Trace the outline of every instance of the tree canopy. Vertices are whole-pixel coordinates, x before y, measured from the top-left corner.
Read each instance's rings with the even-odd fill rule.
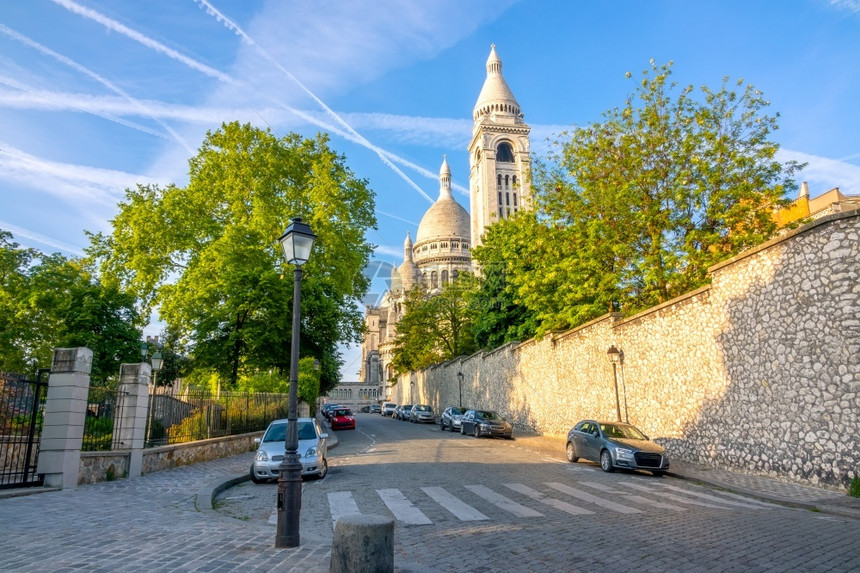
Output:
[[[33,375],[37,369],[50,367],[54,348],[87,347],[94,351],[91,375],[94,385],[105,385],[109,379],[117,378],[121,362],[134,362],[140,359],[141,319],[135,307],[135,298],[113,286],[106,286],[94,277],[93,270],[80,260],[66,258],[59,254],[46,255],[32,249],[21,249],[9,232],[0,230],[0,369]]]
[[[212,369],[235,385],[241,374],[272,370],[288,372],[293,288],[292,269],[287,266],[277,240],[292,218],[301,216],[318,236],[310,260],[304,267],[301,306],[301,355],[319,359],[323,393],[338,383],[340,361],[338,343],[359,341],[363,321],[356,304],[368,286],[362,271],[373,249],[364,239],[366,229],[376,227],[373,192],[344,165],[344,158],[331,150],[324,134],[308,140],[294,133],[278,138],[270,132],[234,122],[208,133],[197,155],[189,161],[189,182],[185,187],[142,185],[127,190],[110,235],[94,234],[88,254],[100,263],[105,282],[122,286],[139,298],[145,315],[156,308],[168,327],[188,348],[195,368]]]

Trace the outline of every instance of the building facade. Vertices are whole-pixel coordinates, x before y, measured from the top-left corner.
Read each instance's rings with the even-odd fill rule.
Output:
[[[420,283],[430,294],[440,292],[446,284],[457,279],[461,272],[475,272],[470,249],[479,244],[487,227],[529,206],[531,201],[529,127],[524,121],[520,106],[502,75],[502,63],[493,45],[486,63],[486,78],[473,111],[473,128],[468,150],[470,161],[470,213],[455,200],[452,193],[452,174],[445,156],[440,169],[438,200],[424,213],[413,242],[409,234],[405,237],[403,263],[392,270],[391,285],[377,306],[367,308],[365,316],[365,334],[362,344],[362,363],[359,375],[361,383],[385,388],[394,374],[391,364],[397,325],[403,314],[403,301],[406,293]]]

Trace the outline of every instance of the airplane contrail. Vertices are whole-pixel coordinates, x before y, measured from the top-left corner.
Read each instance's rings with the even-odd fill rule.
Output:
[[[53,92],[47,92],[35,89],[6,76],[0,76],[0,84],[8,86],[30,94],[33,98],[40,99],[65,107],[77,110],[83,113],[90,114],[127,127],[164,139],[169,140],[170,138],[161,133],[131,121],[109,114],[84,107],[71,102],[67,99],[60,101]]]
[[[361,144],[377,154],[383,162],[430,202],[435,201],[415,183],[390,160],[384,151],[373,144],[356,131],[342,118],[285,68],[247,34],[234,22],[218,10],[207,0],[193,0],[202,6],[207,13],[236,34],[245,42],[256,49],[262,56],[281,71],[340,124],[357,138]]]
[[[129,94],[105,78],[72,60],[21,34],[0,23],[0,32],[34,49],[63,63],[88,76],[129,101],[129,102],[143,110],[149,116],[173,136],[175,140],[188,150],[189,155],[193,155],[194,151],[182,137],[169,126],[153,115],[144,105]]]
[[[327,131],[335,133],[367,148],[376,153],[380,159],[428,201],[432,203],[433,199],[394,164],[396,162],[410,166],[426,176],[428,172],[389,152],[377,147],[361,135],[265,51],[236,24],[210,4],[204,0],[202,6],[206,11],[256,49],[269,61],[284,73],[312,98],[330,115],[347,130],[350,135],[335,129],[330,125],[301,110],[295,109],[268,97],[272,102],[310,123]],[[71,0],[51,0],[55,3],[83,17],[99,23],[108,28],[207,75],[229,84],[241,86],[245,83],[182,54],[96,11],[83,6]]]

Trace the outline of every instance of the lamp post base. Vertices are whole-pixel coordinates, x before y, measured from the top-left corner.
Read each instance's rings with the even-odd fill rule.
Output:
[[[301,475],[302,467],[298,454],[291,456],[287,454],[279,469],[277,508],[277,527],[275,543],[275,548],[291,548],[300,546],[300,517],[302,490],[302,479]]]

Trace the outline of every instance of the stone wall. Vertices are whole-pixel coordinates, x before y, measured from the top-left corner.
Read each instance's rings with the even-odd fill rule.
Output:
[[[145,474],[180,466],[202,462],[252,451],[256,448],[254,438],[261,437],[263,432],[254,432],[245,434],[217,438],[145,449],[143,455],[143,473]],[[129,468],[130,450],[105,452],[82,452],[78,480],[78,484],[102,482],[125,477]]]
[[[606,351],[612,344],[624,352],[623,363],[617,368],[617,403],[623,417],[666,446],[675,458],[815,485],[843,488],[860,473],[860,211],[827,216],[711,268],[712,284],[629,318],[612,313],[576,329],[458,359],[400,377],[390,391],[396,403],[428,403],[438,411],[461,400],[467,406],[497,409],[516,425],[559,437],[559,452],[568,429],[581,418],[616,419],[615,377]],[[461,389],[457,371],[465,374]]]

